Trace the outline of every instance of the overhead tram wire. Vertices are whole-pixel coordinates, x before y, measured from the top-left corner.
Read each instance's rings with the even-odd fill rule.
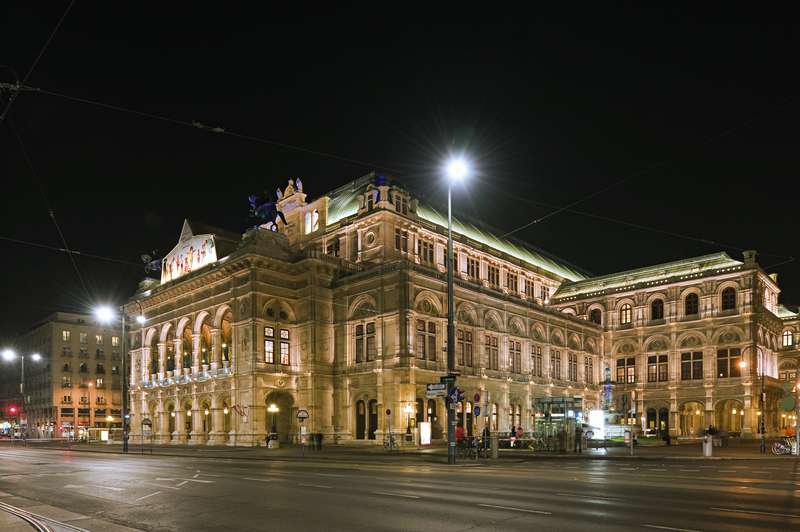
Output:
[[[4,241],[26,246],[35,247],[82,257],[110,262],[127,265],[141,267],[141,263],[99,255],[83,252],[76,250],[58,247],[40,243],[4,236],[0,236],[0,241]]]
[[[49,36],[23,78],[21,84],[24,85],[28,80],[46,51],[63,22],[75,3],[75,0],[71,0]],[[8,114],[19,92],[20,86],[20,82],[12,68],[8,67],[14,74],[16,79],[16,87],[18,90],[12,90],[7,104],[0,114],[0,123],[2,123]]]
[[[372,169],[385,169],[399,174],[403,172],[389,166],[369,161],[360,160],[331,153],[255,136],[247,134],[234,132],[218,126],[210,126],[197,121],[189,121],[177,119],[106,103],[87,99],[40,88],[28,88],[31,92],[35,92],[116,111],[137,115],[143,117],[223,135],[309,154],[340,161]]]

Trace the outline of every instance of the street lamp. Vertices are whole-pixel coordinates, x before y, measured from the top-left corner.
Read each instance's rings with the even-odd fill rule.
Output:
[[[25,412],[25,404],[26,402],[24,392],[25,366],[25,359],[29,357],[34,362],[38,362],[42,360],[42,356],[38,353],[34,353],[26,355],[16,353],[12,348],[4,348],[1,354],[4,361],[8,362],[12,362],[18,358],[20,361],[20,368],[21,368],[19,389],[22,400],[22,407]]]
[[[276,416],[279,411],[279,407],[274,403],[271,403],[268,408],[268,412],[272,414],[271,430],[270,439],[277,439],[277,420]]]
[[[128,430],[128,400],[127,377],[126,361],[127,357],[126,348],[126,336],[125,314],[124,307],[120,307],[121,333],[121,372],[122,416],[123,444],[122,453],[128,453],[128,441],[129,437]],[[112,323],[116,318],[116,314],[112,307],[107,305],[103,305],[95,308],[94,312],[95,316],[100,323],[108,325]],[[135,318],[140,325],[145,323],[145,319],[141,311],[141,305],[139,302],[140,314]]]
[[[407,427],[406,434],[409,435],[411,434],[410,419],[411,415],[413,412],[413,408],[410,403],[409,403],[404,406],[404,411],[407,415]]]
[[[455,386],[455,349],[454,312],[454,273],[452,227],[452,187],[454,183],[458,183],[467,177],[470,172],[468,161],[461,157],[453,157],[446,163],[445,170],[447,185],[448,231],[447,250],[447,302],[448,306],[447,315],[447,369],[448,377],[452,377],[452,382],[449,383],[448,394],[451,388]],[[454,404],[449,404],[447,411],[448,464],[455,464],[456,458],[455,426],[456,422]]]

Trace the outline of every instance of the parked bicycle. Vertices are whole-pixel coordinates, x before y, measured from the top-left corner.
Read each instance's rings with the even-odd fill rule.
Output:
[[[389,451],[393,451],[399,448],[396,440],[394,435],[390,432],[384,437],[384,441],[383,445],[385,450]]]
[[[789,438],[783,438],[783,440],[780,440],[773,443],[772,448],[772,453],[776,455],[791,455],[793,452],[793,441]]]

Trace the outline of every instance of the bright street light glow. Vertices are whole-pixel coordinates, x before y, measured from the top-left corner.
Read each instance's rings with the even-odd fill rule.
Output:
[[[36,362],[40,361],[42,358],[40,354],[38,353],[34,353],[31,355],[31,359]]]
[[[462,181],[469,173],[469,167],[466,161],[461,158],[454,158],[447,163],[446,170],[447,177],[452,181]]]
[[[6,361],[11,361],[15,359],[16,357],[16,353],[11,349],[6,348],[2,352],[2,358]]]
[[[114,316],[114,311],[109,306],[103,305],[104,306],[97,307],[94,312],[95,316],[100,323],[107,324],[113,320]]]
[[[136,321],[141,325],[143,325],[146,321],[146,319],[143,315],[139,315],[136,317]]]

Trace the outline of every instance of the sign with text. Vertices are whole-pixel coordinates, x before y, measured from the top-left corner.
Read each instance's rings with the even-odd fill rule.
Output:
[[[447,383],[435,383],[433,384],[426,384],[426,392],[427,398],[445,397],[447,394]]]

